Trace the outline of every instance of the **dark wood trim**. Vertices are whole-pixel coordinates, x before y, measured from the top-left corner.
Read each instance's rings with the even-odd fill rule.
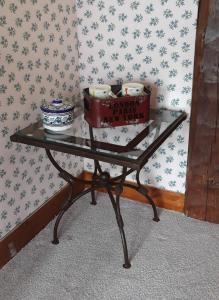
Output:
[[[149,190],[149,194],[153,199],[156,205],[159,207],[171,210],[182,212],[184,211],[184,194],[173,192],[172,191],[162,190],[154,187],[148,186],[145,187]],[[130,199],[136,201],[144,203],[148,203],[144,196],[143,196],[136,191],[127,187],[124,187],[123,191],[122,196]],[[91,180],[92,178],[92,173],[84,171],[83,175],[83,179],[87,180]],[[106,191],[104,189],[100,189],[101,193]],[[129,182],[127,181],[127,183],[131,183]]]
[[[196,40],[195,47],[194,69],[193,74],[193,85],[192,96],[191,119],[190,123],[189,146],[189,155],[191,155],[193,146],[193,141],[195,137],[196,131],[191,129],[195,128],[197,121],[198,114],[198,110],[199,106],[198,105],[200,98],[200,93],[199,91],[201,83],[202,71],[202,62],[204,51],[204,43],[206,30],[208,23],[209,7],[210,3],[209,5],[210,0],[200,0],[199,5],[197,24]]]
[[[185,199],[185,215],[202,220],[205,220],[206,214],[207,190],[208,166],[211,153],[211,141],[212,137],[209,133],[209,117],[212,106],[208,99],[207,92],[208,92],[203,80],[202,75],[203,70],[202,65],[204,50],[205,34],[208,23],[210,0],[201,0],[199,4],[195,51],[192,99],[191,116],[189,140],[188,162]],[[209,86],[209,91],[212,89]]]
[[[64,200],[68,197],[69,190],[69,185],[67,185],[57,193],[51,198],[41,207],[36,211],[29,217],[20,225],[7,235],[0,243],[0,269],[13,257],[29,242],[57,215]],[[84,185],[81,183],[76,183],[75,186],[74,193],[76,194],[84,189]],[[52,240],[52,234],[51,237]]]

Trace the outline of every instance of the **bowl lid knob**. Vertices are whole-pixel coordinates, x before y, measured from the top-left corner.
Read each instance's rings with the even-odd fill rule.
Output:
[[[61,100],[63,99],[53,99],[52,102],[53,105],[56,106],[61,106],[63,101]]]

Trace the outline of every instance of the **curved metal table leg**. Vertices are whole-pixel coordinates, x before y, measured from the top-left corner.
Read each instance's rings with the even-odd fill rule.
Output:
[[[55,244],[59,244],[59,240],[57,235],[58,227],[59,224],[62,217],[67,209],[65,211],[64,209],[60,211],[56,220],[53,231],[53,238],[52,243]]]
[[[136,179],[138,186],[136,189],[137,191],[147,198],[152,207],[154,215],[154,216],[153,220],[156,222],[159,222],[160,220],[158,216],[157,209],[155,204],[151,197],[149,196],[147,190],[141,183],[139,177],[140,171],[137,171],[136,175]]]
[[[97,171],[102,172],[99,162],[95,159],[94,160],[94,165],[95,167],[94,172],[92,178],[93,181],[95,179],[93,178],[97,175]],[[91,125],[89,125],[89,131],[91,142],[91,149],[94,149],[95,150],[94,142],[94,138],[93,129]],[[96,205],[97,204],[95,195],[95,191],[94,190],[91,192],[91,196],[92,200],[91,203],[92,205]]]
[[[127,172],[127,168],[123,166],[123,169],[120,182],[114,182],[115,188],[112,187],[112,183],[110,183],[110,175],[108,175],[108,182],[106,182],[105,186],[107,190],[109,196],[115,213],[117,222],[120,232],[120,234],[122,242],[124,257],[124,262],[123,267],[126,268],[130,268],[131,266],[128,255],[128,252],[126,240],[124,229],[124,224],[120,210],[120,196],[123,190],[123,186],[126,176]],[[113,196],[112,190],[114,190],[116,194],[116,197]]]
[[[95,192],[93,189],[91,192],[91,199],[92,199],[90,203],[92,205],[96,205],[97,204]]]
[[[46,149],[47,155],[51,162],[54,166],[59,172],[59,176],[68,182],[71,186],[71,190],[68,198],[65,202],[57,217],[54,227],[53,235],[53,239],[52,243],[58,245],[59,241],[57,233],[59,224],[64,214],[72,204],[78,200],[81,197],[88,193],[91,193],[92,200],[91,204],[96,204],[96,201],[94,191],[99,187],[105,187],[108,193],[115,213],[117,222],[120,232],[122,243],[124,255],[124,261],[123,268],[130,268],[131,266],[128,255],[128,251],[124,229],[124,225],[122,217],[120,210],[120,196],[122,192],[125,179],[126,175],[132,172],[133,170],[127,172],[127,168],[124,167],[121,175],[115,178],[110,181],[110,175],[106,172],[102,172],[99,162],[95,159],[95,169],[91,183],[91,187],[79,193],[73,198],[73,189],[74,177],[66,171],[60,167],[51,154],[50,150]],[[97,176],[97,172],[101,173],[99,174],[99,180],[95,180],[95,176]],[[116,198],[115,199],[111,191],[115,190],[116,194]],[[121,179],[118,183],[115,179]]]
[[[153,221],[158,222],[161,220],[159,219],[156,206],[151,197],[146,193],[147,194],[142,194],[147,198],[149,202],[152,206],[154,215]]]
[[[91,199],[92,199],[90,203],[91,205],[95,205],[98,203],[96,201],[95,190],[92,190],[91,193]],[[94,178],[97,174],[97,164],[95,160],[94,161],[95,167],[94,172],[92,176],[92,180],[94,180]]]
[[[58,244],[59,242],[59,240],[57,234],[59,224],[64,214],[72,204],[76,202],[78,199],[86,194],[91,192],[94,189],[92,188],[88,188],[88,189],[83,191],[79,193],[72,199],[73,188],[71,188],[71,191],[69,196],[67,200],[64,204],[62,209],[60,211],[58,215],[54,226],[53,235],[53,239],[52,243],[54,244]]]
[[[140,183],[139,176],[139,170],[136,175],[137,186],[132,184],[126,183],[124,183],[124,186],[126,186],[130,188],[135,190],[141,194],[147,199],[149,203],[152,207],[154,215],[154,216],[153,220],[157,222],[161,221],[160,220],[158,216],[157,209],[155,204],[153,200],[148,194],[148,192],[146,188]]]
[[[91,192],[92,196],[93,194],[94,196],[95,184],[94,184],[89,188],[79,193],[73,198],[73,189],[74,177],[65,170],[59,166],[59,165],[55,160],[52,155],[49,149],[46,149],[46,152],[49,159],[53,165],[59,172],[59,176],[69,183],[71,187],[71,190],[69,195],[67,199],[64,203],[62,207],[62,208],[58,214],[54,227],[53,234],[53,239],[52,243],[54,244],[58,244],[59,240],[57,234],[59,224],[64,214],[72,204],[78,200],[78,199],[86,194]]]
[[[124,257],[125,263],[123,265],[124,268],[130,268],[131,266],[128,255],[128,252],[126,240],[124,229],[124,224],[120,210],[120,195],[117,195],[116,198],[116,204],[118,217],[117,221],[119,226],[120,233],[122,241],[123,249],[124,253]]]
[[[111,188],[107,188],[107,191],[109,195],[113,208],[115,213],[117,222],[120,232],[122,243],[124,255],[124,262],[123,267],[126,268],[130,268],[131,266],[128,255],[128,252],[126,240],[124,229],[124,224],[120,211],[120,205],[119,201],[120,199],[120,195],[117,195],[116,197],[116,201],[115,199],[110,189]]]

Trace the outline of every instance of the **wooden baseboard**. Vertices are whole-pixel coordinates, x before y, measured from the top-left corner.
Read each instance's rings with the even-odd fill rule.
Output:
[[[145,186],[148,190],[150,195],[153,199],[156,205],[157,206],[163,208],[180,212],[184,212],[184,201],[185,197],[184,194],[174,192],[165,190],[163,190],[153,187],[149,186]],[[144,196],[143,196],[136,191],[130,188],[126,187],[124,187],[123,191],[122,196],[135,201],[146,203],[148,203]],[[84,171],[82,175],[84,180],[91,180],[92,176],[92,173]],[[100,189],[101,193],[106,191],[104,189]]]
[[[40,232],[58,213],[63,202],[68,195],[69,191],[69,185],[67,185],[62,189],[49,200],[41,207],[29,217],[25,221],[6,236],[0,243],[0,269],[13,257],[30,241],[34,238],[34,236]],[[84,189],[84,185],[76,182],[74,192],[76,194]]]

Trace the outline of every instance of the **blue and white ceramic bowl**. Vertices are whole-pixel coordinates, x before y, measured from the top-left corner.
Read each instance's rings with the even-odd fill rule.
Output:
[[[57,132],[63,131],[68,129],[71,128],[73,121],[73,113],[74,107],[73,103],[70,103],[61,99],[54,99],[49,103],[45,103],[40,106],[42,113],[43,126],[45,129]]]

